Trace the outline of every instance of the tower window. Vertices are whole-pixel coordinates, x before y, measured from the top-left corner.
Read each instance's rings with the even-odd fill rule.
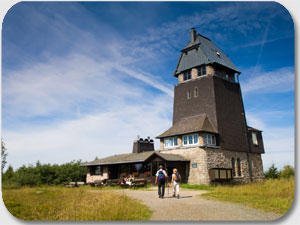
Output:
[[[199,88],[195,87],[194,92],[194,97],[198,97],[198,89]]]
[[[188,71],[185,71],[183,75],[184,75],[184,81],[192,79],[191,78],[191,70],[186,70]]]
[[[252,132],[252,141],[254,145],[258,145],[257,134],[254,132]]]
[[[187,99],[191,99],[191,91],[188,91],[187,94]]]
[[[201,65],[203,66],[198,67],[198,76],[201,76],[206,74],[206,65]]]

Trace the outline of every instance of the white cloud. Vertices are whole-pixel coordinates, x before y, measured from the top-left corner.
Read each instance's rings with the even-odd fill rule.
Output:
[[[292,67],[285,67],[273,71],[267,72],[262,72],[261,70],[257,70],[255,74],[250,74],[252,70],[248,70],[249,72],[245,74],[244,78],[247,77],[246,80],[242,80],[241,82],[241,86],[243,91],[243,93],[258,92],[263,93],[277,93],[293,91],[294,89],[294,68]]]
[[[31,130],[29,126],[26,131],[19,130],[9,131],[4,131],[4,139],[9,150],[8,162],[13,162],[13,166],[20,166],[23,164],[33,163],[39,160],[43,163],[62,163],[70,161],[74,159],[93,160],[95,156],[104,157],[111,155],[123,153],[130,153],[132,149],[132,143],[138,133],[142,137],[150,136],[153,138],[158,135],[170,126],[171,122],[166,112],[172,107],[172,103],[169,97],[162,96],[135,106],[129,105],[114,111],[109,111],[85,116],[78,119],[63,121],[60,123],[36,127]],[[158,141],[156,141],[156,148],[160,147]]]

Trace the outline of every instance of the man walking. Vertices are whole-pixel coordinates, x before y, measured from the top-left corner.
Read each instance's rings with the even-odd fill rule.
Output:
[[[156,177],[155,184],[158,184],[158,192],[159,198],[164,198],[165,186],[165,182],[167,177],[168,177],[166,172],[167,171],[163,170],[163,166],[161,165],[160,164],[159,169],[156,174]]]

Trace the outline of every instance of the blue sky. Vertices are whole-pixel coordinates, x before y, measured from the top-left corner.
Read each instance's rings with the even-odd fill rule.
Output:
[[[274,2],[185,2],[138,2],[109,3],[51,2],[23,2],[15,5],[9,10],[3,21],[2,35],[2,137],[8,149],[8,163],[16,168],[24,164],[35,163],[38,159],[43,163],[64,163],[74,159],[93,160],[95,156],[104,157],[115,154],[131,152],[132,142],[138,135],[155,137],[171,126],[173,101],[173,87],[177,80],[172,77],[181,49],[189,42],[189,29],[194,26],[198,32],[208,37],[223,50],[242,73],[240,79],[248,124],[263,131],[266,154],[262,155],[265,170],[274,162],[279,168],[287,164],[294,164],[294,25],[291,17],[286,9]],[[156,149],[160,145],[156,139]]]

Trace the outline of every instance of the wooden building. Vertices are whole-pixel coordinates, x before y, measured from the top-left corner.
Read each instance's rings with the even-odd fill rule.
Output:
[[[86,163],[81,165],[87,167],[87,174],[86,183],[93,183],[101,180],[110,179],[118,179],[124,177],[128,177],[131,175],[137,178],[142,178],[146,179],[148,183],[155,183],[155,175],[159,167],[159,165],[163,165],[167,170],[169,175],[171,175],[173,168],[178,168],[182,173],[182,178],[186,183],[189,170],[189,160],[187,160],[183,157],[179,155],[168,154],[164,154],[154,150],[153,140],[140,138],[134,142],[133,147],[132,153],[128,154],[122,154],[116,155]]]

